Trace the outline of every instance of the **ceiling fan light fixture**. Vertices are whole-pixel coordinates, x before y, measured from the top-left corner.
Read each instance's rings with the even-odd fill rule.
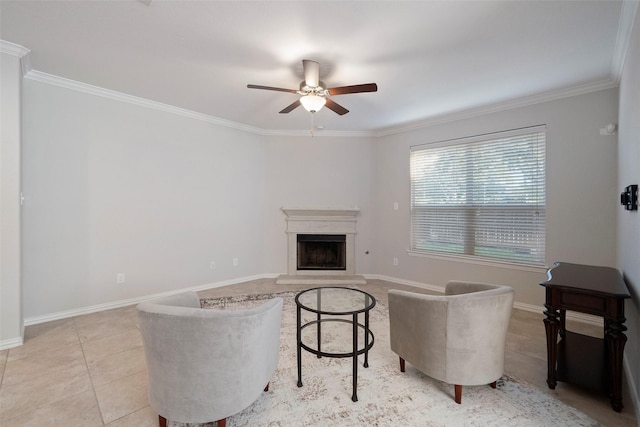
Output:
[[[315,95],[305,95],[300,98],[300,102],[307,111],[314,113],[320,110],[326,103],[326,99],[323,97]]]
[[[299,90],[259,85],[249,84],[246,86],[251,89],[258,89],[292,93],[301,96],[296,101],[289,105],[278,113],[285,114],[289,113],[301,105],[307,111],[313,113],[317,112],[325,105],[332,111],[341,116],[349,112],[348,110],[331,99],[330,96],[377,91],[377,83],[371,83],[327,88],[324,82],[319,80],[319,65],[316,61],[308,60],[303,60],[303,66],[305,78],[299,85]]]

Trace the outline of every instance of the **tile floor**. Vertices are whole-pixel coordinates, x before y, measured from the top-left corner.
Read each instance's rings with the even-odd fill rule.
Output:
[[[3,427],[49,425],[70,427],[111,426],[157,426],[157,415],[148,407],[144,354],[138,330],[135,307],[131,306],[27,327],[23,346],[0,352],[0,423]],[[507,341],[506,373],[533,384],[541,390],[586,413],[606,426],[638,426],[638,421],[634,414],[626,383],[623,413],[616,413],[611,409],[606,397],[589,393],[562,383],[553,391],[546,387],[546,348],[542,314],[514,309]],[[272,292],[304,289],[299,285],[276,285],[274,279],[264,279],[199,292],[202,297]],[[429,293],[428,291],[371,279],[368,284],[361,287],[371,293],[383,304],[387,301],[387,290],[393,288],[414,290]],[[586,325],[569,324],[568,329],[596,335],[601,332],[597,328]]]

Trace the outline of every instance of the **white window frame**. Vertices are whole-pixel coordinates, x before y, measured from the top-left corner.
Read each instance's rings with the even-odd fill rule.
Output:
[[[535,268],[544,267],[545,262],[546,166],[546,126],[541,125],[531,127],[419,145],[410,147],[411,216],[410,245],[409,254],[429,256],[446,259],[460,259],[482,264],[493,263]],[[531,160],[526,170],[504,168],[501,175],[497,169],[482,167],[483,160],[475,161],[474,156],[465,154],[473,151],[478,158],[490,153],[494,159],[510,150],[510,141],[515,148],[512,154]],[[460,167],[451,174],[458,178],[452,184],[453,192],[444,194],[428,182],[443,183],[441,170],[428,165],[443,154],[454,156],[464,160],[453,164]],[[491,194],[491,186],[486,183],[498,182],[519,189],[511,193],[495,193],[495,197],[477,197],[468,195],[474,191]],[[514,183],[513,176],[520,174],[528,178],[525,184]],[[509,194],[511,201],[501,201],[499,194]],[[477,167],[463,167],[467,160]],[[484,174],[485,184],[476,176]],[[477,226],[476,222],[484,222],[485,226]]]

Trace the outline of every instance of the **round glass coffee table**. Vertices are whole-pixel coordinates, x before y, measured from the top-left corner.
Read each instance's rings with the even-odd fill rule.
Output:
[[[364,353],[364,367],[368,368],[368,352],[374,344],[374,336],[369,327],[369,312],[376,305],[376,300],[372,295],[360,290],[341,287],[321,287],[303,291],[297,294],[295,298],[297,309],[297,353],[298,387],[302,387],[302,380],[301,357],[303,348],[307,351],[320,357],[346,358],[350,356],[353,360],[353,388],[352,401],[357,402],[357,378],[358,356]],[[351,329],[351,342],[330,343],[329,351],[322,351],[322,326],[326,327],[333,326],[345,326]],[[313,320],[302,323],[302,310],[316,314]],[[312,339],[309,339],[309,333],[304,335],[308,342],[303,342],[303,331],[308,328],[315,329]],[[364,323],[359,323],[358,317],[362,312],[364,316]],[[359,346],[359,329],[363,332],[362,340]]]

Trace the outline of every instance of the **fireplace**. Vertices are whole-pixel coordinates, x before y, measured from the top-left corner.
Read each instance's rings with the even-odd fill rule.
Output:
[[[346,235],[320,234],[297,234],[297,270],[346,270]]]
[[[355,275],[355,251],[356,217],[359,213],[359,208],[335,209],[313,209],[281,208],[286,216],[287,250],[287,275],[280,275],[276,283],[341,284],[367,284],[362,276]]]

